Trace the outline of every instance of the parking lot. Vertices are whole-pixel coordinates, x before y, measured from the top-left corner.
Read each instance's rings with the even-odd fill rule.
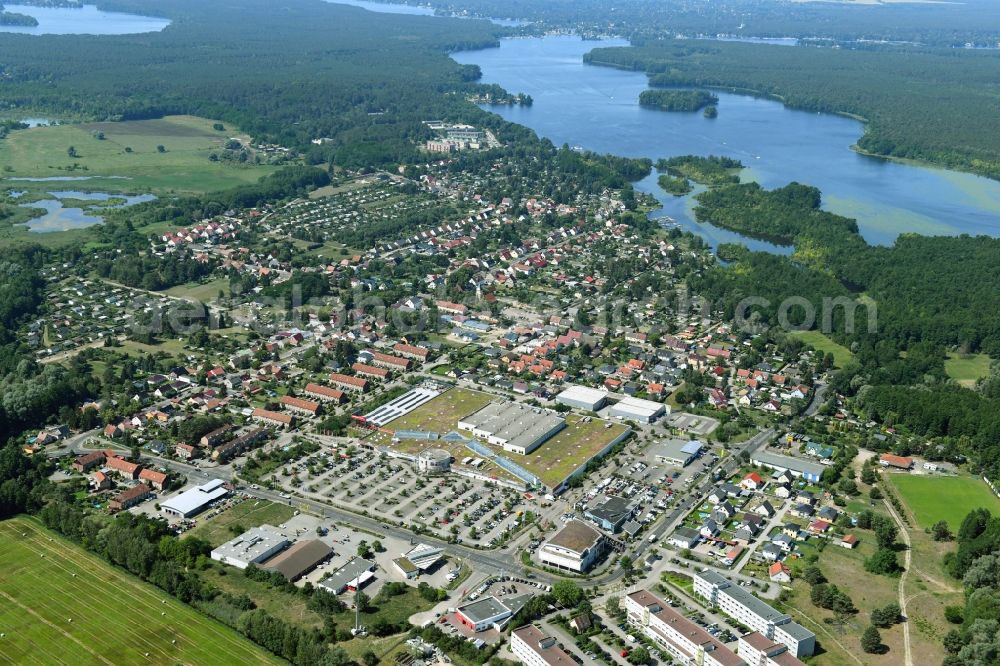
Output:
[[[693,434],[699,437],[704,437],[716,429],[719,424],[718,420],[708,417],[695,415],[682,412],[678,412],[671,415],[666,421],[665,425],[687,433]]]
[[[488,547],[499,547],[517,532],[526,512],[536,510],[535,504],[518,491],[479,480],[451,474],[429,476],[418,472],[409,461],[390,457],[369,449],[351,447],[332,453],[325,451],[279,468],[268,478],[284,492],[294,491],[307,497],[413,528],[429,528],[444,538],[453,537],[463,543]]]

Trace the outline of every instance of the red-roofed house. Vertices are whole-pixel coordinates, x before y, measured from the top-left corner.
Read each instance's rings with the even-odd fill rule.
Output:
[[[286,395],[281,397],[279,401],[281,405],[289,409],[312,415],[316,415],[319,411],[321,406],[320,403]]]
[[[343,391],[312,383],[308,383],[303,391],[308,395],[316,398],[322,401],[331,401],[337,404],[343,403],[345,396]]]
[[[791,581],[790,569],[783,562],[775,562],[768,567],[768,574],[771,581],[781,583],[787,583]]]
[[[163,490],[168,480],[168,475],[164,473],[148,469],[142,469],[139,473],[139,479],[145,481],[154,488],[158,490]]]
[[[127,479],[135,480],[138,476],[141,466],[137,463],[130,462],[120,457],[109,457],[106,462],[106,467]]]
[[[148,498],[152,492],[150,487],[145,484],[139,484],[121,493],[112,499],[109,503],[109,511],[113,513],[132,507]]]
[[[751,472],[745,475],[739,486],[747,490],[756,490],[763,486],[763,480],[761,476],[755,472]]]
[[[881,466],[908,470],[912,469],[914,463],[913,458],[884,453],[880,457],[879,461]]]
[[[294,415],[280,413],[260,408],[255,408],[251,417],[281,427],[287,426],[290,427],[294,426],[295,420]]]
[[[367,390],[368,384],[367,380],[338,373],[332,373],[329,378],[332,383],[346,390],[364,392]]]

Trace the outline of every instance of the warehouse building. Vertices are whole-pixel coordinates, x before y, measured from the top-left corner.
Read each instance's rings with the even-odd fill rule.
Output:
[[[478,632],[493,628],[502,631],[512,617],[520,611],[531,598],[531,593],[515,597],[507,597],[502,601],[493,596],[488,596],[458,607],[455,612],[455,619],[472,630]]]
[[[609,414],[613,417],[625,420],[631,420],[647,424],[651,423],[656,419],[668,413],[667,405],[661,403],[628,396],[611,406]]]
[[[225,487],[223,479],[214,479],[204,484],[187,490],[161,503],[162,512],[182,518],[187,518],[198,514],[214,502],[229,494],[229,490]]]
[[[684,467],[691,463],[700,453],[703,447],[702,442],[678,439],[674,438],[657,443],[653,448],[653,452],[656,460],[662,463]]]
[[[596,411],[604,407],[606,403],[608,394],[604,391],[577,385],[573,385],[568,387],[554,398],[559,403],[571,407],[587,411]]]
[[[319,583],[320,586],[337,595],[349,590],[354,591],[361,588],[375,576],[372,572],[373,565],[371,561],[358,557],[352,557],[347,563],[330,576]]]
[[[263,568],[280,573],[288,580],[293,582],[310,572],[333,555],[333,550],[320,540],[315,539],[297,542],[285,551],[280,552],[264,562]]]
[[[292,542],[274,527],[269,525],[263,525],[249,529],[239,536],[212,550],[211,559],[245,570],[250,564],[258,564],[264,562],[289,546]]]
[[[459,421],[457,425],[460,430],[471,431],[475,437],[485,439],[488,443],[500,446],[506,451],[525,455],[532,452],[566,426],[565,419],[541,409],[532,407],[516,402],[493,402]]]
[[[798,458],[776,454],[765,451],[758,451],[750,458],[753,464],[782,472],[786,471],[797,477],[801,477],[810,482],[819,482],[825,468],[822,464]]]

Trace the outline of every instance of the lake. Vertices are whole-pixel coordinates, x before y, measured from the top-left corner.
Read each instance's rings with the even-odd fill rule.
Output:
[[[9,32],[38,35],[51,34],[119,35],[161,31],[171,22],[167,19],[117,12],[99,11],[95,5],[84,5],[79,8],[49,8],[12,4],[4,4],[5,11],[29,15],[38,20],[38,25],[33,27],[0,25],[0,32]]]
[[[826,209],[857,219],[863,236],[870,243],[891,244],[900,233],[913,232],[928,235],[1000,235],[1000,182],[958,172],[899,163],[858,154],[850,149],[863,132],[863,124],[845,117],[792,110],[775,101],[719,92],[718,119],[706,119],[700,114],[668,113],[638,107],[638,95],[647,88],[647,77],[641,73],[583,64],[582,55],[597,46],[627,46],[626,40],[586,41],[574,36],[504,39],[499,48],[454,53],[453,58],[460,63],[480,66],[484,83],[495,83],[514,93],[525,92],[535,101],[531,107],[488,107],[506,119],[529,127],[555,143],[626,156],[656,158],[687,154],[726,155],[739,159],[748,167],[743,176],[772,189],[796,180],[821,188]],[[638,183],[636,188],[654,195],[664,207],[652,216],[667,215],[714,244],[742,239],[736,234],[694,221],[692,196],[675,198],[659,190],[655,174]],[[746,243],[758,249],[781,250],[772,245],[755,241]]]
[[[48,192],[53,198],[18,205],[27,208],[39,208],[45,210],[44,214],[29,220],[25,223],[30,231],[42,233],[79,229],[103,223],[103,218],[78,207],[64,207],[62,199],[70,199],[96,201],[107,201],[113,199],[124,199],[123,203],[106,206],[106,208],[118,208],[153,200],[155,196],[150,194],[132,195],[124,195],[99,192],[87,192],[67,190]]]

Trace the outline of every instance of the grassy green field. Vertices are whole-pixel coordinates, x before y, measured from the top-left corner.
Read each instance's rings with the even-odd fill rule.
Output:
[[[387,427],[395,431],[404,430],[434,431],[443,433],[456,429],[458,420],[486,406],[493,399],[489,394],[462,388],[453,388],[405,415],[390,422]]]
[[[584,464],[627,430],[625,426],[613,423],[609,429],[606,421],[594,419],[584,424],[578,415],[566,415],[566,427],[531,453],[524,456],[506,454],[523,467],[537,476],[547,485],[551,486],[559,483],[579,467]]]
[[[203,283],[189,283],[173,287],[165,291],[166,294],[173,296],[203,303],[207,303],[213,301],[218,298],[220,291],[225,295],[228,295],[230,291],[230,282],[228,278],[220,278]]]
[[[950,352],[945,362],[945,370],[948,376],[960,384],[969,388],[974,387],[978,380],[989,375],[991,360],[987,354],[962,354]]]
[[[940,520],[945,520],[953,531],[957,530],[965,516],[973,509],[983,507],[987,508],[994,514],[1000,513],[1000,501],[981,480],[969,477],[917,475],[911,474],[887,474],[882,478],[887,478],[897,489],[901,499],[909,509],[921,527],[930,527]]]
[[[0,522],[0,560],[5,568],[0,583],[0,662],[32,664],[105,664],[276,664],[285,662],[258,647],[235,632],[109,564],[47,530],[31,518],[16,518]]]
[[[279,526],[292,517],[294,513],[294,507],[275,503],[265,500],[250,499],[225,511],[220,515],[206,519],[199,519],[199,525],[189,532],[188,535],[197,536],[210,542],[215,547],[233,538],[233,534],[229,527],[237,525],[243,528],[241,531],[264,524]]]
[[[220,131],[213,128],[213,121],[193,116],[169,116],[154,120],[95,123],[41,127],[14,131],[0,143],[0,163],[4,168],[3,177],[110,176],[127,177],[73,182],[71,188],[119,192],[140,191],[196,193],[216,191],[255,181],[277,168],[269,166],[245,166],[209,161],[209,153],[220,150],[226,140],[239,134],[233,127]],[[24,190],[31,183],[8,183]],[[72,145],[78,156],[70,157],[67,151]],[[95,138],[96,132],[104,132],[105,140]],[[161,144],[166,152],[157,151]]]
[[[835,342],[819,331],[811,330],[809,331],[797,331],[792,334],[797,337],[805,343],[813,347],[816,351],[824,353],[832,353],[834,358],[834,367],[841,368],[854,357],[850,350]]]

